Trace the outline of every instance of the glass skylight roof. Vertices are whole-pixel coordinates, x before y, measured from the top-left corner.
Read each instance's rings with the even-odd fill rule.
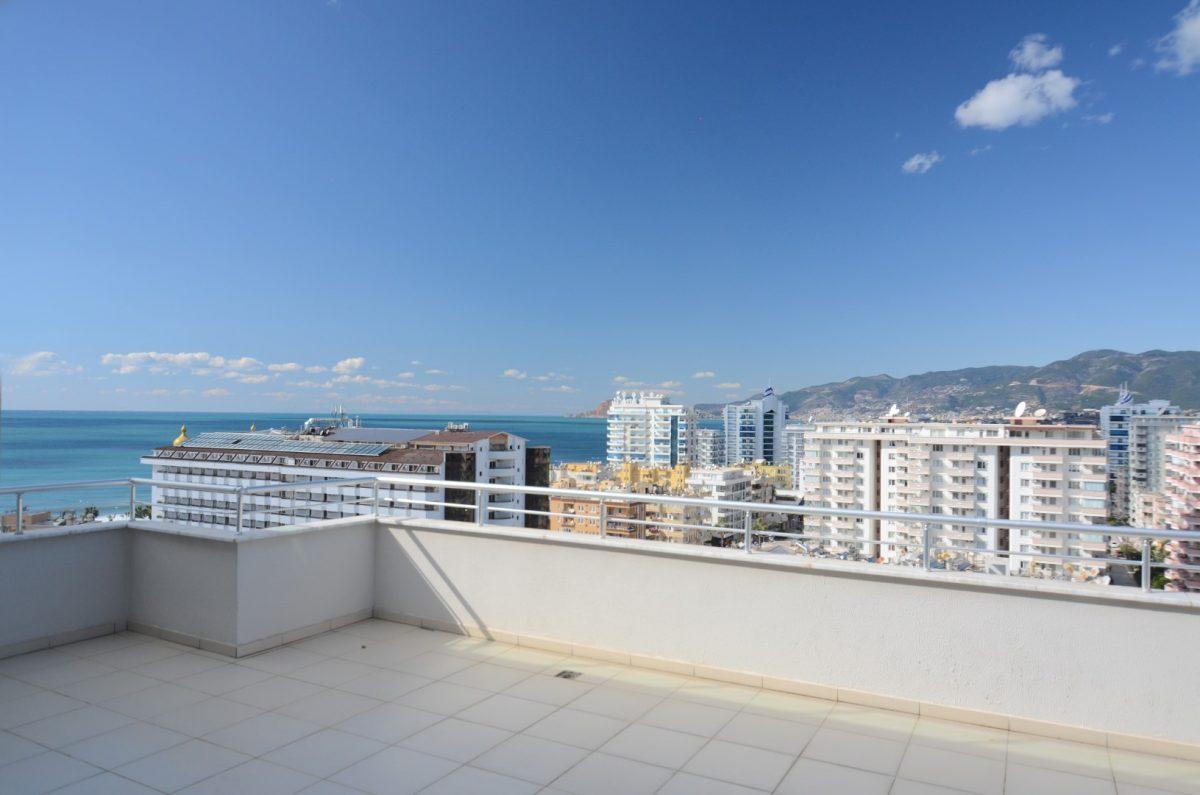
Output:
[[[256,433],[207,432],[185,441],[181,447],[258,451],[267,451],[298,454],[313,453],[359,456],[378,456],[390,449],[392,445],[383,443],[368,443],[315,440],[301,440],[273,434]]]

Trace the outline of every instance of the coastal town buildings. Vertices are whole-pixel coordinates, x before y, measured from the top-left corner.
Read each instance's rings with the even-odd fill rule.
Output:
[[[549,500],[550,512],[549,531],[600,535],[601,500],[554,495]],[[605,518],[605,534],[614,536],[630,538],[646,538],[646,504],[639,501],[606,501],[603,506]]]
[[[1154,400],[1136,404],[1128,388],[1122,387],[1116,404],[1100,408],[1100,427],[1106,446],[1110,518],[1122,521],[1132,518],[1131,503],[1135,486],[1143,493],[1158,489],[1161,477],[1161,464],[1165,434],[1176,430],[1180,425],[1181,408],[1165,400]]]
[[[693,456],[693,463],[698,467],[703,467],[707,468],[723,466],[726,461],[725,435],[723,430],[708,428],[700,428],[696,430],[695,441],[695,448]]]
[[[732,465],[750,461],[764,461],[771,464],[783,463],[786,457],[785,428],[787,415],[785,406],[775,394],[771,387],[767,387],[760,396],[743,403],[729,404],[724,409],[725,463]]]
[[[784,434],[787,461],[791,468],[792,480],[791,489],[803,497],[804,485],[804,444],[805,434],[812,429],[811,424],[802,422],[790,422],[785,425]]]
[[[695,413],[691,408],[667,402],[664,393],[618,391],[610,404],[607,417],[607,459],[608,463],[635,462],[648,466],[673,466],[691,461],[695,431],[697,427]]]
[[[1194,542],[1170,541],[1168,559],[1171,563],[1198,566],[1200,562],[1200,424],[1190,424],[1167,436],[1164,457],[1163,487],[1155,502],[1153,525],[1181,531],[1196,532],[1198,540]],[[1200,591],[1200,571],[1172,570],[1167,573],[1167,589],[1177,591]]]

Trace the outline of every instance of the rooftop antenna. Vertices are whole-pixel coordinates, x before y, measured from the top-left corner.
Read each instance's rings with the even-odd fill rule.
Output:
[[[1014,418],[1021,418],[1025,413],[1027,409],[1027,405],[1026,401],[1020,401],[1016,407],[1014,414]]]

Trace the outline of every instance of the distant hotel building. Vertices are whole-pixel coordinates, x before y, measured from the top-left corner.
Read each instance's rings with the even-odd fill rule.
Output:
[[[1200,424],[1191,424],[1166,437],[1163,489],[1156,501],[1153,522],[1155,526],[1176,530],[1198,532],[1198,542],[1171,542],[1169,560],[1173,563],[1200,566]],[[1169,580],[1168,589],[1179,591],[1200,591],[1200,571],[1173,570],[1168,575]]]
[[[671,467],[691,461],[697,422],[693,410],[682,405],[667,403],[663,394],[651,392],[631,392],[619,391],[608,408],[607,423],[607,462],[612,463],[635,462],[641,465],[655,467],[660,466]]]
[[[698,428],[695,435],[695,451],[693,457],[694,464],[698,467],[710,468],[723,466],[726,460],[724,431],[706,428]]]
[[[785,463],[786,453],[785,433],[786,407],[778,398],[771,387],[766,387],[761,396],[742,403],[727,405],[724,410],[724,425],[726,464],[734,465],[746,462],[759,461],[775,464]]]
[[[1050,563],[1053,559],[1039,558],[1039,553],[1050,552],[1087,557],[1107,552],[1101,536],[1065,539],[1053,531],[1000,530],[953,523],[953,516],[999,518],[1101,524],[1105,521],[1105,445],[1093,427],[1042,424],[1032,418],[1016,419],[1007,424],[910,423],[901,416],[874,422],[819,422],[804,436],[806,503],[824,507],[945,515],[948,520],[933,527],[940,545],[1008,550],[1013,556],[986,556],[986,569],[999,573],[1021,571],[1036,563]],[[920,524],[847,517],[809,517],[805,526],[825,533],[901,543],[919,541],[924,531]],[[919,549],[885,546],[879,551],[866,547],[864,554],[894,561],[915,561]]]
[[[463,489],[446,489],[440,481],[526,485],[548,483],[549,454],[546,448],[527,446],[526,439],[500,431],[444,431],[386,428],[338,428],[321,435],[261,433],[205,433],[189,440],[185,436],[141,459],[156,480],[179,482],[179,487],[152,487],[152,518],[200,526],[233,526],[236,522],[236,496],[187,488],[188,482],[240,487],[333,480],[382,475],[404,476],[429,481],[423,486],[381,485],[379,494],[381,516],[474,520],[475,492]],[[244,498],[244,528],[268,528],[372,513],[371,488],[331,488],[328,493],[286,490]],[[516,512],[526,508],[523,495],[497,493],[488,496],[488,523],[513,526],[542,526],[544,518]]]
[[[1138,511],[1134,510],[1133,498],[1135,490],[1141,495],[1160,489],[1166,436],[1196,418],[1184,417],[1180,408],[1164,400],[1154,400],[1136,405],[1128,389],[1122,387],[1117,403],[1100,410],[1101,431],[1106,442],[1109,486],[1109,511],[1112,518],[1129,521],[1134,524],[1145,524],[1145,502]]]

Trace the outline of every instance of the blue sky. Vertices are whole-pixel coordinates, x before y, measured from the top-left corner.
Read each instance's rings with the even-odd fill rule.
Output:
[[[0,361],[7,408],[316,409],[340,399],[353,411],[565,412],[593,407],[619,383],[663,385],[690,403],[883,372],[895,375],[971,365],[1044,363],[1096,347],[1198,349],[1200,329],[1188,299],[1200,295],[1200,2],[823,3],[410,3],[308,0],[173,3],[13,1],[0,5],[0,267],[3,273]]]

